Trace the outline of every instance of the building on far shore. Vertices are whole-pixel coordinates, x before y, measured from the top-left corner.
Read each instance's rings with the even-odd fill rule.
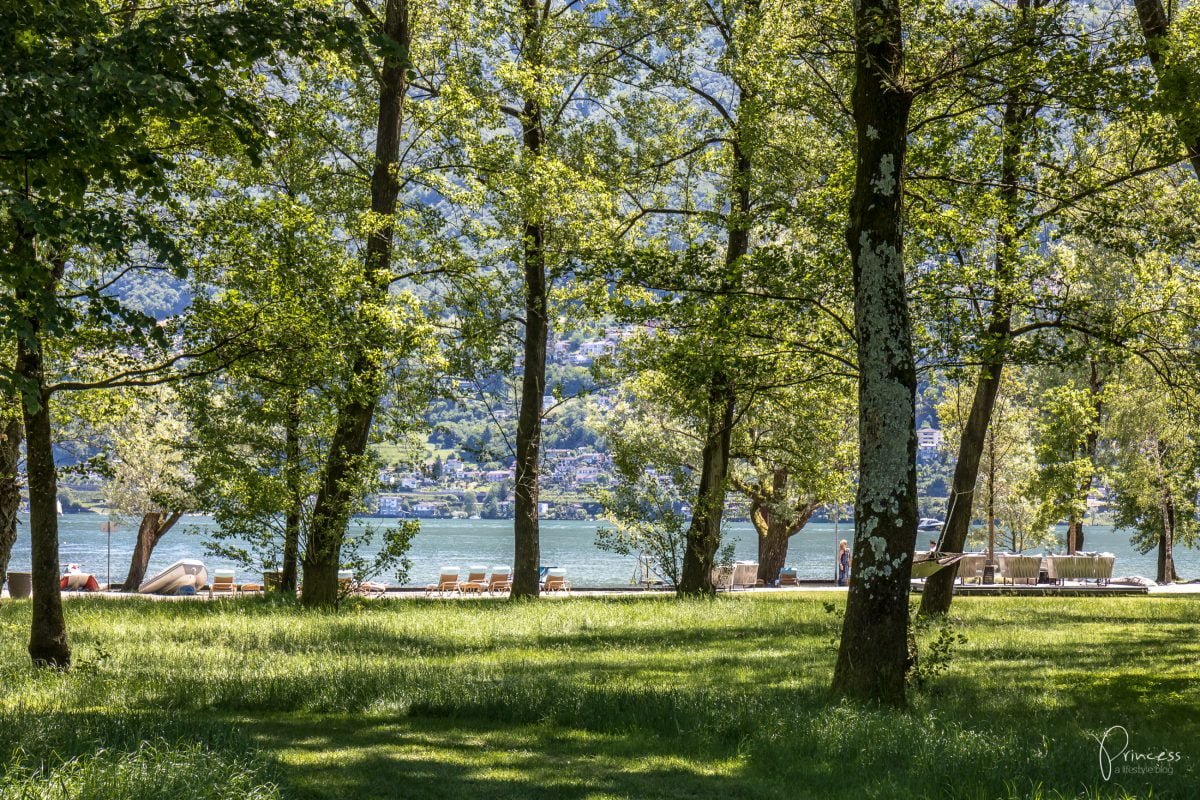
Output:
[[[922,450],[936,450],[941,448],[944,438],[942,431],[938,429],[935,429],[926,424],[916,431],[917,437],[918,448]]]

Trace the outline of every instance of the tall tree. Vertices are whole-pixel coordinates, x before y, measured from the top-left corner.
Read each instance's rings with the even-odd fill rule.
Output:
[[[366,328],[378,327],[377,317],[397,276],[393,272],[393,236],[400,185],[398,172],[408,81],[413,69],[410,15],[408,0],[385,0],[381,18],[365,3],[356,4],[377,47],[379,95],[370,186],[370,219],[364,252],[360,303],[355,312]],[[355,341],[346,355],[355,389],[338,408],[337,420],[323,468],[313,510],[308,545],[304,553],[302,602],[307,606],[331,606],[337,604],[341,547],[353,508],[359,477],[369,467],[368,442],[377,407],[385,389],[386,373],[384,355],[372,341]]]
[[[180,248],[152,211],[167,200],[166,183],[173,164],[165,155],[183,132],[227,138],[230,146],[253,147],[260,136],[254,109],[226,87],[228,77],[283,49],[312,49],[314,28],[334,39],[329,14],[263,1],[214,11],[206,5],[181,2],[111,13],[102,2],[84,2],[0,9],[0,70],[14,82],[0,119],[5,157],[0,164],[0,199],[5,211],[0,229],[4,267],[0,272],[6,290],[0,312],[18,341],[16,366],[2,375],[22,396],[26,438],[34,596],[29,652],[35,664],[66,668],[71,658],[58,584],[57,476],[54,462],[51,399],[56,391],[86,387],[78,381],[52,381],[49,344],[83,320],[121,337],[126,348],[169,349],[170,343],[152,318],[124,307],[111,291],[115,282],[149,255],[160,266],[180,267]],[[139,366],[88,384],[87,388],[107,388],[146,381],[153,370]],[[100,273],[74,270],[89,259],[105,263],[111,268]]]
[[[902,7],[899,0],[864,0],[854,4],[855,57],[852,107],[857,136],[856,171],[846,238],[852,262],[859,377],[859,482],[855,506],[854,564],[833,683],[834,691],[850,697],[892,705],[904,705],[908,654],[908,596],[917,522],[915,399],[916,379],[905,281],[903,199],[908,120],[914,98],[905,73]]]

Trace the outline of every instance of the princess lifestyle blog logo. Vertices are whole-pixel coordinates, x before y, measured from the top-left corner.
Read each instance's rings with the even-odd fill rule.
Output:
[[[1120,725],[1114,725],[1098,736],[1092,733],[1092,737],[1099,743],[1099,765],[1102,778],[1107,782],[1114,774],[1131,775],[1174,774],[1173,765],[1183,759],[1179,751],[1160,750],[1140,751],[1132,749],[1130,736],[1126,728]]]

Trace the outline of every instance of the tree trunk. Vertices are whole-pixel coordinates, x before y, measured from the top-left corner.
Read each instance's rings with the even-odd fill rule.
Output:
[[[987,508],[988,518],[987,522],[988,538],[988,564],[995,565],[995,526],[996,510],[995,506],[996,490],[995,436],[994,430],[989,432],[989,457],[987,481]]]
[[[686,538],[682,573],[677,590],[678,595],[700,595],[716,593],[712,575],[716,552],[719,546],[725,500],[735,401],[724,371],[716,370],[710,382],[705,442],[702,452],[701,474],[696,502]]]
[[[788,473],[786,469],[775,469],[772,474],[771,503],[764,505],[761,513],[765,522],[764,530],[759,530],[758,551],[758,579],[768,586],[773,585],[779,578],[780,572],[785,566],[791,532],[790,520],[776,510],[785,501],[788,481]]]
[[[181,511],[165,513],[159,512],[152,512],[144,514],[139,527],[129,570],[123,586],[125,591],[136,591],[143,582],[154,549],[162,538],[176,523],[183,516]]]
[[[1175,519],[1175,506],[1172,490],[1162,462],[1166,449],[1161,440],[1157,440],[1153,443],[1157,476],[1162,485],[1161,498],[1162,523],[1157,550],[1157,561],[1156,582],[1160,584],[1169,584],[1178,579],[1173,560],[1173,547],[1176,524]]]
[[[57,504],[57,477],[53,454],[51,421],[49,404],[50,396],[45,387],[39,323],[30,319],[33,336],[32,344],[19,339],[17,373],[24,383],[24,424],[27,437],[27,480],[29,488],[33,607],[29,653],[35,665],[65,669],[70,666],[71,657],[61,599]]]
[[[912,556],[917,533],[915,398],[916,382],[903,259],[903,180],[912,94],[905,87],[900,0],[861,0],[854,5],[856,38],[855,79],[852,101],[857,137],[857,164],[846,239],[852,260],[858,362],[860,478],[857,492],[853,564],[839,652],[832,683],[834,692],[847,697],[890,705],[904,705],[908,653],[908,604]]]
[[[288,506],[286,510],[281,574],[279,590],[293,596],[297,588],[298,557],[303,500],[300,486],[301,474],[299,429],[300,423],[300,413],[297,397],[289,397],[285,427],[285,478],[287,489]]]
[[[546,273],[545,228],[539,217],[529,215],[524,222],[522,250],[524,273],[524,312],[523,369],[516,438],[516,466],[514,496],[514,569],[511,594],[513,599],[538,597],[539,590],[540,540],[538,508],[543,405],[545,390],[546,354],[549,327]],[[542,110],[537,98],[529,97],[525,101],[521,117],[524,158],[534,169],[544,144]],[[524,49],[522,56],[528,66],[535,68],[540,65],[540,42],[542,24],[542,4],[534,0],[522,0],[521,7],[524,18]]]
[[[15,414],[6,419],[0,429],[0,589],[4,586],[11,557],[17,534],[18,514],[21,498],[21,484],[19,472],[19,462],[23,429],[20,416]]]
[[[1185,75],[1178,75],[1178,67],[1168,64],[1164,54],[1170,23],[1162,0],[1134,0],[1140,24],[1146,43],[1147,56],[1157,76],[1160,92],[1179,92],[1190,88]],[[1176,125],[1197,179],[1200,179],[1200,132],[1189,103],[1190,98],[1171,98],[1169,105],[1175,118]]]
[[[367,343],[358,345],[351,359],[355,396],[340,408],[314,507],[309,540],[303,560],[304,582],[301,598],[305,607],[335,606],[338,601],[337,575],[340,563],[340,550],[350,518],[354,492],[359,486],[361,473],[367,461],[367,446],[375,409],[384,387],[384,366],[380,355]],[[381,35],[388,40],[383,50],[375,157],[371,181],[371,211],[380,223],[369,234],[364,259],[365,295],[363,303],[369,306],[386,301],[392,279],[391,258],[394,219],[399,188],[395,171],[399,159],[404,99],[409,65],[410,35],[407,0],[387,0]]]
[[[1175,506],[1169,487],[1164,490],[1163,501],[1163,526],[1159,538],[1157,558],[1157,572],[1156,581],[1160,584],[1169,584],[1178,579],[1173,558],[1173,549],[1175,525]]]

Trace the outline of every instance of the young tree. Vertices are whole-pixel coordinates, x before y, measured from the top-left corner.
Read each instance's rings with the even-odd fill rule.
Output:
[[[1176,545],[1194,546],[1200,537],[1197,498],[1200,494],[1200,427],[1194,407],[1142,365],[1130,361],[1120,380],[1121,391],[1113,393],[1108,414],[1107,481],[1115,500],[1115,522],[1118,527],[1132,530],[1131,544],[1142,553],[1157,550],[1156,581],[1163,585],[1180,579],[1173,560]]]
[[[152,553],[159,542],[194,505],[195,501],[189,491],[191,475],[182,450],[189,433],[171,390],[164,387],[157,387],[134,397],[127,391],[122,399],[123,415],[100,423],[100,432],[106,443],[105,471],[109,474],[104,493],[106,505],[119,515],[139,517],[135,546],[123,588],[127,591],[136,591],[143,581]]]
[[[810,382],[755,393],[755,400],[739,428],[733,452],[739,461],[731,478],[732,485],[750,501],[749,515],[758,535],[758,579],[773,586],[786,563],[789,540],[801,531],[815,512],[823,505],[847,502],[851,493],[854,456],[852,392],[847,380],[822,373]]]

